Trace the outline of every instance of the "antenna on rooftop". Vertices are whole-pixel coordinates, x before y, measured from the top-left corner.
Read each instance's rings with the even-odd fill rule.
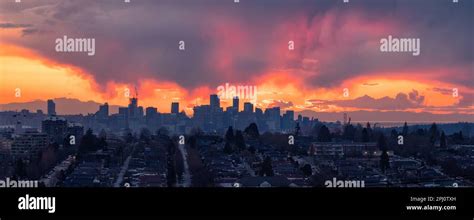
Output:
[[[138,98],[138,93],[136,85],[134,86],[135,90],[135,98],[139,99]]]

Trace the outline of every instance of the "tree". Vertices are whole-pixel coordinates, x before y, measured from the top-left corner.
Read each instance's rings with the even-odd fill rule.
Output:
[[[126,143],[130,143],[134,142],[134,138],[135,139],[133,135],[129,129],[125,134],[123,138],[124,139]]]
[[[322,125],[319,131],[318,137],[318,141],[323,142],[330,142],[331,140],[331,136],[328,128],[324,125]]]
[[[167,183],[168,187],[172,187],[176,185],[177,179],[176,169],[175,158],[174,157],[176,152],[176,148],[175,147],[171,141],[169,141],[169,143],[167,145]]]
[[[300,122],[297,122],[295,128],[295,137],[299,136],[301,129],[299,123]]]
[[[446,138],[444,131],[441,133],[440,140],[440,146],[441,148],[445,148],[447,147]]]
[[[86,133],[82,138],[81,142],[78,148],[79,154],[81,154],[90,151],[97,150],[98,148],[98,141],[96,136],[94,135],[92,130],[90,129],[89,128],[86,132]]]
[[[236,131],[235,140],[235,144],[239,150],[244,150],[246,147],[245,141],[242,133],[240,130],[238,130]]]
[[[67,148],[71,147],[70,140],[71,134],[66,135],[63,139],[63,142],[62,143],[65,148]]]
[[[190,148],[191,148],[195,149],[197,146],[197,140],[196,136],[193,135],[189,137],[188,141]]]
[[[433,146],[436,141],[437,140],[439,135],[439,131],[438,131],[436,123],[433,123],[430,128],[429,130],[430,140],[430,144]]]
[[[458,131],[460,132],[456,132],[451,135],[453,145],[454,144],[463,144],[464,142],[464,138],[462,132],[463,131]]]
[[[65,170],[60,170],[59,174],[57,178],[60,182],[64,181],[66,179],[66,175],[64,171]]]
[[[369,139],[369,141],[371,140],[375,140],[375,137],[373,135],[373,131],[371,127],[371,124],[368,122],[367,121],[366,127]]]
[[[380,150],[384,151],[388,150],[387,149],[386,139],[384,134],[380,134],[378,141],[377,140],[377,145]]]
[[[244,132],[252,138],[257,139],[260,137],[260,136],[257,124],[256,123],[252,123],[246,128],[245,128]]]
[[[149,143],[151,141],[151,137],[152,135],[148,128],[142,128],[140,132],[140,136],[139,137],[140,141],[144,141],[142,142]]]
[[[355,133],[356,132],[355,127],[351,124],[347,124],[344,128],[343,136],[345,139],[354,141]]]
[[[86,134],[83,138],[83,140],[86,138],[86,142],[82,141],[81,140],[81,145],[85,142],[84,146],[82,146],[83,150],[88,151],[96,151],[100,149],[104,149],[108,145],[106,141],[106,135],[102,135],[99,139],[96,135],[93,134],[91,129],[88,129],[88,133],[87,131]]]
[[[102,138],[106,139],[107,135],[106,131],[104,129],[101,129],[100,133],[99,131],[99,138]]]
[[[274,176],[274,172],[272,166],[272,160],[268,155],[264,160],[261,165],[260,176]]]
[[[167,183],[168,187],[172,187],[176,184],[177,180],[176,172],[175,167],[174,160],[170,160],[169,158],[168,162],[167,177]]]
[[[402,133],[403,137],[407,137],[409,130],[408,129],[407,122],[405,122],[403,128]]]
[[[98,140],[97,144],[97,148],[100,149],[106,149],[108,145],[108,144],[105,137],[100,137]]]
[[[389,167],[389,158],[388,154],[386,150],[383,150],[381,156],[380,163],[380,167],[383,173],[387,172],[386,171]]]
[[[391,132],[391,138],[397,138],[398,136],[398,132],[394,129],[392,129]]]
[[[419,136],[424,136],[425,134],[425,130],[421,128],[420,128],[416,130],[416,135]]]
[[[380,134],[377,144],[378,148],[382,151],[380,162],[380,167],[383,173],[384,172],[385,174],[386,169],[390,168],[389,167],[389,157],[387,151],[387,145],[385,136],[382,132],[382,134]]]
[[[226,141],[224,147],[224,153],[228,154],[232,154],[233,152],[233,151],[232,147],[230,143]]]
[[[169,132],[168,129],[167,129],[164,127],[160,127],[156,132],[157,136],[169,136]]]
[[[19,177],[20,178],[26,177],[26,167],[23,160],[21,159],[17,159],[15,166],[15,176]]]
[[[250,146],[248,149],[250,153],[255,154],[256,152],[256,148],[254,146]]]
[[[191,135],[196,136],[198,137],[203,135],[204,133],[201,129],[200,127],[195,127],[194,129],[193,127],[190,133]]]
[[[234,134],[232,126],[229,126],[229,127],[226,132],[225,136],[225,140],[228,142],[233,142],[234,140]]]
[[[322,123],[318,122],[312,127],[311,131],[311,135],[315,137],[317,137],[319,134],[319,132],[322,126]]]
[[[312,174],[312,169],[310,164],[305,164],[301,169],[301,170],[305,176],[311,176]]]
[[[370,140],[367,128],[363,128],[362,133],[362,142],[369,142]]]

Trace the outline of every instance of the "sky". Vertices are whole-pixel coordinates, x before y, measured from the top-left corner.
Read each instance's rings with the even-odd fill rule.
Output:
[[[139,105],[157,107],[160,112],[170,112],[170,102],[179,101],[181,109],[192,115],[192,106],[209,103],[209,95],[217,93],[217,87],[225,84],[258,87],[256,107],[265,108],[278,106],[283,110],[331,112],[371,111],[375,114],[387,111],[420,112],[447,115],[463,114],[459,121],[474,121],[474,13],[474,1],[460,0],[457,4],[447,0],[361,0],[348,2],[323,0],[240,0],[239,4],[230,0],[131,0],[130,4],[119,0],[22,0],[20,4],[10,0],[0,1],[0,104],[65,97],[116,105],[128,105],[127,89],[139,97]],[[420,56],[414,56],[410,53],[384,53],[380,51],[380,40],[389,36],[401,38],[420,38]],[[95,56],[89,56],[85,53],[65,53],[55,51],[56,39],[66,36],[73,38],[95,38]],[[222,106],[229,106],[233,100],[222,99]],[[179,41],[185,41],[185,50],[179,50]],[[294,42],[294,50],[289,50],[289,41]],[[21,89],[21,96],[16,95],[17,89]],[[457,96],[453,95],[453,89],[457,90]],[[466,114],[473,116],[465,119]]]

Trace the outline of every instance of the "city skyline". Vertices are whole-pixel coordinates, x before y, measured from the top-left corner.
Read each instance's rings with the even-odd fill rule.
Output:
[[[295,116],[300,115],[306,117],[318,119],[322,121],[333,122],[339,121],[344,122],[343,114],[351,114],[354,123],[364,123],[368,122],[377,123],[387,123],[386,126],[399,126],[400,123],[407,122],[410,124],[419,124],[444,123],[473,122],[472,118],[467,114],[452,114],[439,119],[439,115],[428,113],[399,112],[395,111],[390,112],[385,112],[381,115],[377,117],[373,116],[372,112],[368,111],[325,112],[303,111],[299,112],[295,112]],[[119,113],[119,108],[127,107],[127,105],[122,106],[116,105],[109,105],[108,102],[103,103],[99,103],[91,101],[85,102],[76,99],[62,98],[54,98],[56,99],[40,100],[24,103],[18,103],[0,104],[0,110],[6,112],[20,112],[24,110],[27,110],[33,113],[34,112],[40,111],[47,114],[47,101],[53,100],[55,104],[59,101],[59,110],[57,115],[95,115],[105,103],[110,107],[109,114],[108,116]],[[157,112],[162,113],[171,113],[172,102],[167,110],[157,109]],[[239,103],[239,111],[244,111],[246,103],[254,105],[249,102]],[[153,106],[140,106],[144,108],[156,108]],[[190,114],[186,113],[188,117],[193,117],[193,112]],[[224,110],[228,107],[234,107],[230,105],[222,108]],[[290,109],[281,109],[283,115],[283,112]],[[210,103],[203,103],[202,105],[210,105]],[[384,120],[387,118],[392,120]],[[71,102],[75,104],[70,105]],[[460,118],[462,120],[456,120]]]

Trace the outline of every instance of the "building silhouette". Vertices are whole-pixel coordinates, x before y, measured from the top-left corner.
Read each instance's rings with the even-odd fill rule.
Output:
[[[49,116],[55,116],[56,114],[55,103],[52,99],[48,99],[50,100],[47,100],[47,112]]]
[[[68,125],[66,119],[61,117],[54,116],[50,116],[43,120],[42,123],[41,127],[42,133],[43,133],[47,134],[51,141],[53,141],[57,143],[62,143],[67,133]]]
[[[171,105],[171,113],[174,114],[178,114],[179,112],[179,102],[172,102]]]
[[[237,111],[238,113],[239,109],[239,97],[237,96],[236,95],[233,99],[233,105],[232,105],[236,112]]]

